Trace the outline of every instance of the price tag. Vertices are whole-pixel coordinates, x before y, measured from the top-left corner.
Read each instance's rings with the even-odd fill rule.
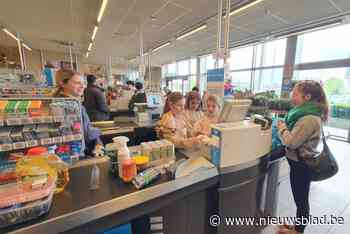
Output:
[[[57,116],[53,117],[54,121],[55,122],[64,122],[64,116]]]
[[[41,145],[47,145],[52,144],[52,139],[50,138],[45,138],[40,140]]]
[[[24,142],[15,142],[17,143],[13,143],[13,148],[14,150],[19,149],[27,148],[26,147],[26,143]]]
[[[33,147],[38,146],[38,141],[36,140],[30,140],[32,141],[27,141],[25,142],[27,147]]]
[[[34,124],[33,123],[33,119],[31,118],[22,118],[21,121],[22,125]]]
[[[72,135],[68,135],[63,137],[63,142],[69,142],[74,140],[74,136]]]
[[[13,148],[12,144],[4,144],[0,145],[0,152],[7,151],[13,150],[11,149]]]
[[[21,118],[9,118],[11,119],[7,119],[7,125],[10,126],[17,125],[21,125]]]
[[[39,117],[33,117],[32,119],[34,124],[38,124],[41,123],[41,118]]]
[[[52,143],[57,144],[58,143],[62,143],[63,140],[62,137],[56,137],[52,138]]]
[[[81,134],[75,134],[74,136],[73,134],[73,139],[76,141],[78,141],[82,139],[82,138]]]
[[[53,122],[52,119],[53,121],[52,117],[48,116],[44,117],[41,118],[41,123],[48,123]]]

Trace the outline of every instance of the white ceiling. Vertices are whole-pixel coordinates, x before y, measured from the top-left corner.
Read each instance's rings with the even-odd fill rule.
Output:
[[[99,64],[106,63],[108,56],[127,58],[134,58],[139,52],[139,38],[138,29],[142,23],[144,34],[144,49],[148,50],[168,41],[173,41],[175,36],[203,22],[207,22],[208,28],[158,51],[153,56],[151,61],[155,64],[162,64],[176,60],[212,51],[216,44],[216,37],[217,23],[216,19],[217,7],[217,0],[109,0],[106,10],[101,22],[90,57],[84,61]],[[33,1],[7,0],[2,0],[0,11],[0,23],[21,36],[32,48],[67,52],[67,47],[58,44],[55,40],[69,42],[74,41],[74,51],[85,55],[102,0],[37,0]],[[233,43],[287,28],[322,18],[350,12],[350,0],[266,0],[256,6],[231,17],[230,42]],[[0,45],[14,45],[13,39],[12,39],[0,32]],[[230,0],[233,6],[247,0]],[[158,20],[152,21],[151,16],[155,16]]]

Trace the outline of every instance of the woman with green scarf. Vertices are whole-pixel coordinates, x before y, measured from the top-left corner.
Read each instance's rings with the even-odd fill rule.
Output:
[[[314,160],[313,158],[317,153],[317,147],[320,141],[321,133],[322,121],[327,121],[328,113],[328,105],[326,96],[324,90],[318,82],[312,81],[302,81],[297,83],[292,92],[292,102],[295,107],[289,111],[284,121],[279,121],[277,124],[280,138],[286,150],[286,155],[290,168],[290,182],[295,203],[297,208],[295,225],[283,225],[284,233],[303,233],[306,226],[301,224],[302,220],[308,220],[310,215],[309,208],[309,194],[311,181],[311,177],[310,171],[305,162],[309,160]]]

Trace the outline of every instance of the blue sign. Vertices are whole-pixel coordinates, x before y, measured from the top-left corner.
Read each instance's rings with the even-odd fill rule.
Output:
[[[221,69],[211,69],[207,71],[207,79],[208,83],[211,82],[224,82],[224,68],[219,68]]]

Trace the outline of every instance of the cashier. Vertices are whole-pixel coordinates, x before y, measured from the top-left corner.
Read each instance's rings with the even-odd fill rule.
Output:
[[[54,94],[55,97],[67,97],[79,99],[81,98],[84,92],[84,83],[81,74],[78,73],[71,70],[62,70],[59,76],[56,77],[58,87]],[[92,127],[90,120],[87,114],[86,110],[83,105],[81,105],[82,119],[84,137],[85,147],[85,153],[90,156],[94,155],[98,152],[100,152],[103,144],[100,138],[101,133],[100,133],[99,129]]]
[[[187,123],[186,118],[184,114],[184,109],[185,101],[183,95],[179,92],[172,92],[168,97],[167,101],[168,103],[168,108],[164,110],[165,112],[160,120],[157,124],[156,129],[157,133],[160,138],[164,138],[170,141],[174,144],[176,148],[190,149],[195,147],[201,144],[201,136],[195,137],[190,137],[189,132],[191,126]]]
[[[214,124],[218,123],[220,110],[221,108],[221,102],[219,98],[217,96],[213,95],[209,95],[206,100],[206,109],[207,111],[201,119],[194,124],[194,135],[209,135],[211,131],[211,125]]]

